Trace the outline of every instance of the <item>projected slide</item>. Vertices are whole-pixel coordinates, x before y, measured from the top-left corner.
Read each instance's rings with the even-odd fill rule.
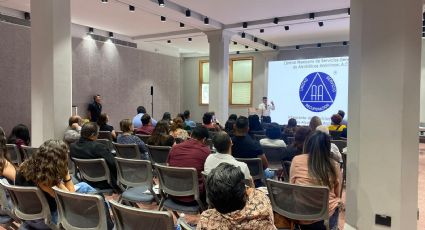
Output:
[[[325,58],[296,60],[274,61],[269,63],[268,90],[268,98],[275,103],[276,108],[271,115],[273,122],[277,122],[281,124],[286,124],[289,118],[296,118],[299,125],[308,125],[312,116],[319,116],[324,124],[329,125],[331,116],[339,110],[343,110],[347,113],[348,89],[348,57],[334,57],[332,58]]]

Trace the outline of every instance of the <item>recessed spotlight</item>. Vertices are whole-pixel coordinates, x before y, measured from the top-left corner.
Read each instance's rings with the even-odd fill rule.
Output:
[[[345,46],[348,44],[347,40],[346,42],[345,40],[342,44]]]
[[[269,44],[268,42],[265,42],[264,45],[265,46],[267,47]]]
[[[258,42],[258,38],[256,37],[254,37],[253,41],[256,42]]]
[[[279,20],[278,18],[274,18],[273,21],[274,24],[278,24]]]
[[[191,12],[188,8],[185,12],[186,17],[191,17]]]
[[[246,45],[245,44],[245,48],[248,49],[250,47]]]
[[[166,17],[165,16],[161,16],[161,21],[164,22],[166,21]]]
[[[256,49],[254,50],[257,52],[260,50]]]
[[[323,45],[320,43],[318,43],[317,46],[319,48]]]
[[[232,43],[235,45],[237,45],[237,42],[235,41]]]
[[[317,23],[319,24],[318,25],[321,27],[325,24],[321,21]]]
[[[315,18],[315,13],[310,13],[309,15],[309,19],[312,20],[316,19]]]
[[[236,51],[236,54],[240,54],[240,51]]]
[[[180,21],[180,26],[181,28],[185,27],[185,24],[181,22]]]
[[[244,38],[246,37],[246,34],[243,32],[242,31],[241,37]]]
[[[192,38],[189,37],[188,40],[190,43],[192,40]]]
[[[350,14],[351,16],[351,8],[348,8],[347,12],[349,16]]]
[[[204,24],[208,25],[209,23],[209,19],[210,18],[206,17],[204,19]]]
[[[300,46],[298,45],[296,45],[295,48],[295,49],[299,50],[297,49],[300,49]]]
[[[129,5],[129,10],[130,12],[134,12],[135,11],[135,7],[133,5]]]
[[[167,43],[171,43],[171,40],[167,40]]]
[[[101,0],[102,3],[108,3],[108,0]]]
[[[287,32],[289,30],[289,26],[284,26],[284,28]]]
[[[247,22],[243,22],[243,28],[247,28],[248,27],[248,23]]]
[[[24,16],[25,20],[30,20],[31,18],[30,17],[30,13],[28,12],[24,12]]]
[[[109,37],[112,38],[114,37],[114,33],[113,32],[109,32]]]
[[[92,34],[94,33],[94,28],[91,27],[90,26],[88,31],[90,31],[87,33]]]
[[[160,7],[164,7],[165,6],[164,1],[165,0],[158,0],[158,3]]]
[[[277,46],[275,45],[273,45],[273,49],[277,49]]]
[[[264,29],[260,29],[260,33],[264,33]]]

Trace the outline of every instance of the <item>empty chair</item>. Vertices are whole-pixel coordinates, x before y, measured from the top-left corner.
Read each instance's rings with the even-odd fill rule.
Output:
[[[113,143],[116,150],[116,155],[119,157],[130,159],[141,159],[141,152],[140,154],[139,146],[136,144],[123,144]]]
[[[162,210],[164,208],[172,210],[177,217],[176,211],[186,213],[191,213],[193,214],[200,213],[205,210],[204,205],[200,198],[199,188],[198,183],[198,177],[197,172],[195,168],[190,168],[172,167],[156,164],[155,167],[157,171],[159,179],[159,187],[162,199],[159,206],[159,210]],[[197,204],[189,205],[185,205],[178,203],[174,202],[169,196],[170,195],[176,197],[193,196]]]
[[[147,143],[148,139],[152,136],[150,135],[140,134],[136,134],[136,136],[140,138],[144,143]]]
[[[112,141],[112,135],[110,131],[99,131],[98,135],[98,139],[106,139]]]
[[[280,169],[281,167],[281,160],[285,157],[286,149],[285,147],[276,147],[262,146],[263,152],[265,155],[269,163],[269,168],[274,169]]]
[[[329,229],[329,214],[328,210],[329,196],[329,190],[327,187],[319,186],[314,186],[298,185],[267,179],[266,183],[273,210],[284,217],[295,220],[307,221],[324,220],[324,223],[327,229]]]
[[[79,172],[82,179],[90,184],[90,182],[95,182],[93,183],[99,182],[106,181],[107,183],[111,188],[112,189],[103,189],[95,188],[101,193],[109,193],[113,191],[113,186],[111,178],[110,171],[104,159],[84,159],[72,158],[78,171]]]
[[[116,157],[117,173],[117,183],[120,188],[124,191],[121,196],[121,200],[129,202],[137,208],[137,202],[151,202],[154,198],[158,204],[159,200],[153,190],[153,175],[151,163],[150,161],[144,160],[127,159]]]
[[[153,164],[166,164],[171,147],[167,146],[157,146],[147,145],[149,152],[149,156],[152,163]]]
[[[63,229],[80,230],[101,230],[112,229],[112,225],[108,227],[107,215],[109,212],[105,209],[105,205],[103,199],[100,195],[76,193],[66,191],[53,187],[55,193],[55,197],[58,208],[59,216],[58,222]]]
[[[60,229],[52,222],[52,218],[48,203],[44,194],[39,188],[35,187],[26,187],[10,185],[6,180],[0,180],[1,187],[9,194],[13,204],[11,208],[12,212],[21,220],[35,220],[42,219],[47,226],[53,229]]]
[[[115,201],[111,200],[110,203],[113,214],[115,221],[115,226],[117,230],[137,230],[141,229],[148,230],[174,230],[174,224],[172,215],[166,211],[156,211],[140,209],[140,208],[131,207],[120,204]]]
[[[236,160],[246,163],[248,167],[253,180],[259,180],[264,181],[265,177],[264,172],[262,160],[259,158],[236,158]]]
[[[38,150],[38,148],[27,146],[21,146],[22,149],[24,154],[24,159],[26,159],[30,157],[34,152]]]
[[[343,152],[343,150],[346,146],[347,148],[347,140],[344,140],[341,139],[337,140],[331,140],[331,143],[334,143],[338,148],[340,152]]]
[[[9,155],[10,159],[14,164],[18,164],[18,165],[22,163],[22,159],[21,154],[19,150],[15,144],[6,144],[7,151]]]

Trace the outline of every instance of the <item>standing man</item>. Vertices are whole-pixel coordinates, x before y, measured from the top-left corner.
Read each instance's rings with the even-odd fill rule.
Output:
[[[89,104],[88,109],[89,114],[89,118],[91,122],[97,122],[98,119],[102,111],[102,106],[101,101],[102,99],[100,95],[98,94],[94,96],[93,97],[93,103]]]
[[[270,105],[269,103],[268,105],[268,101],[267,97],[263,97],[263,103],[260,104],[258,108],[261,112],[261,116],[263,124],[264,123],[271,123],[270,110],[275,110],[275,106],[272,100]]]

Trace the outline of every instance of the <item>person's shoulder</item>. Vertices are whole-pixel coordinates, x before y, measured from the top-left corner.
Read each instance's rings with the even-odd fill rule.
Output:
[[[292,160],[292,164],[295,164],[304,162],[308,160],[309,155],[307,154],[302,154],[295,156]]]

